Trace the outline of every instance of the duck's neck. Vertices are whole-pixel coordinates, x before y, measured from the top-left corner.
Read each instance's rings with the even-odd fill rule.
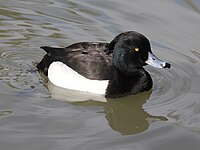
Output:
[[[129,73],[123,73],[119,70],[116,67],[114,70],[115,72],[113,77],[109,82],[108,86],[106,90],[106,94],[105,96],[109,98],[116,97],[120,97],[141,92],[150,90],[152,87],[152,80],[150,76],[147,71],[146,72],[143,68],[137,69],[133,72]]]

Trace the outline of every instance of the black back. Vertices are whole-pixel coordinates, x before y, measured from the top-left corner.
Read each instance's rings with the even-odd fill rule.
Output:
[[[108,48],[108,43],[101,43],[83,42],[79,42],[81,43],[76,43],[64,48],[57,48],[45,46],[41,48],[45,50],[47,53],[42,60],[37,66],[38,69],[46,75],[48,75],[48,68],[53,61],[60,61],[64,63],[80,74],[89,79],[98,80],[107,80],[111,79],[113,70],[112,61],[112,54],[107,54],[106,52]]]

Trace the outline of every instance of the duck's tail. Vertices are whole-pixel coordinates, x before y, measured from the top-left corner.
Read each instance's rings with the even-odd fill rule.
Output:
[[[41,61],[42,62],[38,63],[36,67],[37,67],[39,71],[45,73],[43,74],[48,75],[48,69],[51,63],[56,60],[59,60],[60,56],[64,56],[66,53],[65,48],[52,47],[46,46],[41,46],[43,47],[39,47],[44,50],[45,50],[46,54],[47,53]]]
[[[49,55],[47,53],[42,60],[38,63],[36,67],[38,68],[38,71],[44,73],[47,77],[48,73],[48,69],[51,63],[51,59],[47,56]]]
[[[62,57],[65,53],[66,55],[66,48],[58,47],[57,47],[43,46],[39,48],[43,49],[47,54],[58,55],[56,56],[62,55]]]

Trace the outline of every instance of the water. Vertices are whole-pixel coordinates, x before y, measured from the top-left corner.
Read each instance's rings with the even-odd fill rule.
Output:
[[[0,141],[1,149],[8,150],[62,149],[79,150],[91,150],[96,149],[109,150],[113,149],[120,150],[127,150],[131,149],[138,150],[155,150],[159,149],[168,150],[187,149],[198,150],[200,146],[200,52],[199,46],[200,32],[200,4],[198,0],[179,0],[165,1],[153,0],[149,1],[141,0],[107,0],[103,1],[95,0],[78,0],[74,1],[64,0],[52,0],[44,1],[34,0],[30,1],[20,0],[16,1],[8,0],[0,0],[0,36]],[[38,73],[35,66],[42,58],[45,53],[39,47],[45,45],[53,45],[66,46],[74,42],[83,41],[111,41],[116,34],[130,30],[135,30],[144,34],[150,39],[154,53],[161,59],[168,61],[172,64],[172,68],[163,70],[146,67],[146,68],[153,78],[154,84],[152,91],[146,92],[136,95],[114,100],[109,99],[107,103],[89,101],[82,103],[73,103],[65,102],[78,98],[90,99],[82,93],[72,91],[68,91],[63,95],[55,90],[60,90],[47,83]]]

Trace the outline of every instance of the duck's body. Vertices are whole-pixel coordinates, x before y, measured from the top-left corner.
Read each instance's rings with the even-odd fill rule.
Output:
[[[109,43],[101,43],[83,42],[79,42],[81,43],[76,43],[64,48],[59,48],[49,47],[45,46],[40,48],[44,49],[47,53],[47,55],[45,55],[41,63],[38,64],[38,68],[43,71],[45,75],[48,75],[48,69],[51,63],[55,61],[60,61],[62,62],[85,77],[92,80],[109,80],[111,77],[113,67],[112,64],[112,55],[110,54],[106,54],[106,52],[108,48]]]
[[[61,87],[66,88],[83,91],[101,94],[105,94],[106,97],[118,97],[127,95],[131,94],[135,94],[140,92],[150,90],[152,87],[152,80],[149,74],[144,70],[142,66],[146,65],[147,60],[151,55],[156,58],[153,54],[147,54],[152,53],[150,48],[150,44],[148,40],[142,34],[132,31],[120,34],[110,43],[104,43],[84,42],[76,43],[64,48],[59,48],[44,46],[42,47],[47,53],[42,60],[37,66],[38,69],[46,75],[47,75],[50,81],[54,84]],[[158,60],[160,63],[158,67],[161,68],[170,67],[170,64]],[[148,62],[152,63],[152,59]],[[75,88],[79,86],[79,89]]]

